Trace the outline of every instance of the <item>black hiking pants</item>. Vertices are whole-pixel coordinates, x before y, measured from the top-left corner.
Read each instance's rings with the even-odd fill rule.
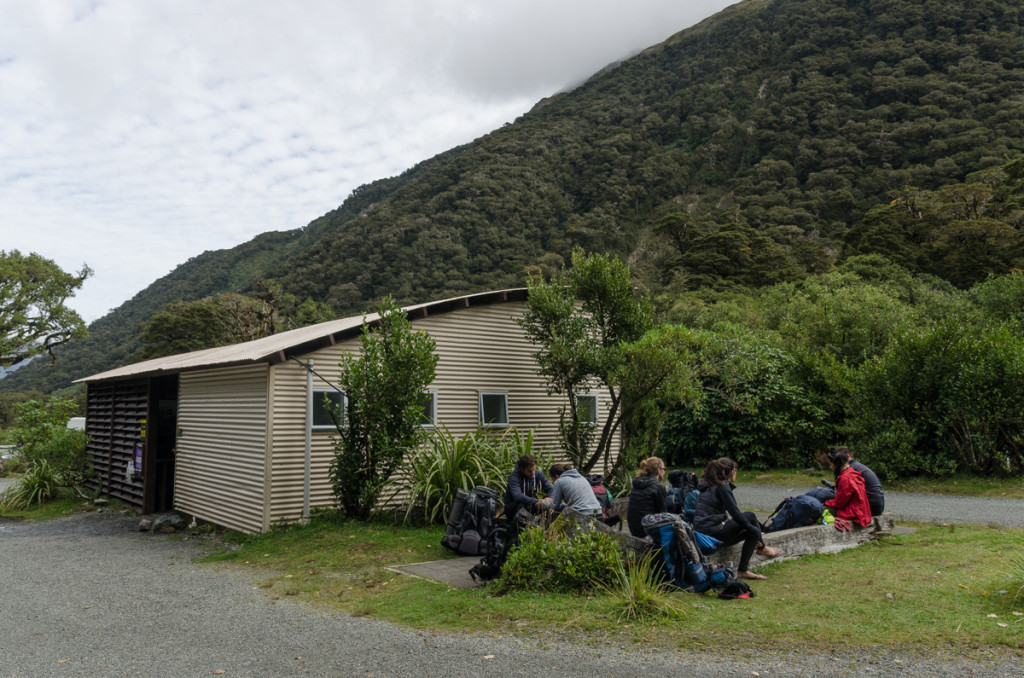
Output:
[[[701,530],[701,532],[722,541],[724,546],[730,546],[743,541],[740,560],[737,572],[748,571],[750,561],[755,551],[761,543],[761,534],[756,516],[753,512],[744,512],[743,517],[756,528],[752,531],[744,531],[743,527],[733,519],[729,519],[720,527],[713,531],[709,530]]]

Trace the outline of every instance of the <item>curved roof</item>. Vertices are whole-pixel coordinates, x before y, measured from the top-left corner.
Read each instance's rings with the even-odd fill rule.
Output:
[[[85,383],[148,376],[168,375],[190,370],[261,363],[274,364],[360,335],[363,322],[373,325],[380,315],[375,312],[361,315],[338,319],[279,333],[247,342],[157,358],[120,367],[76,380]],[[467,295],[405,307],[402,307],[411,321],[469,307],[524,300],[528,297],[526,287]]]

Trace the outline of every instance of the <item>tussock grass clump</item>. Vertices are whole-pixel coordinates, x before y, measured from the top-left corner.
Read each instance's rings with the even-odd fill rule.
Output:
[[[667,617],[676,619],[685,617],[685,611],[678,597],[664,580],[657,560],[658,554],[654,552],[649,552],[642,555],[630,558],[626,561],[620,561],[615,571],[615,577],[612,584],[604,587],[605,592],[613,598],[619,611],[618,621],[637,621],[660,617]]]

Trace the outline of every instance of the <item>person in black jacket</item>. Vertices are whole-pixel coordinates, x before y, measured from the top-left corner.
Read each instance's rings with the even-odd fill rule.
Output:
[[[775,548],[766,547],[762,540],[760,526],[753,512],[740,512],[732,491],[738,467],[734,460],[724,457],[708,463],[698,487],[700,491],[693,522],[694,529],[721,541],[727,546],[743,541],[737,576],[747,579],[766,579],[765,576],[749,571],[751,556],[756,552],[759,556],[771,558],[778,556],[780,552]]]
[[[523,455],[518,461],[509,478],[504,498],[504,512],[511,520],[520,508],[525,508],[535,514],[544,509],[545,505],[550,506],[554,487],[537,467],[537,459],[532,455]],[[545,494],[544,500],[538,497],[540,490]]]
[[[644,539],[646,535],[641,523],[642,519],[647,515],[666,511],[666,490],[660,479],[665,475],[665,464],[659,457],[651,457],[642,461],[638,472],[632,483],[632,490],[630,494],[627,515],[627,525],[632,536]]]

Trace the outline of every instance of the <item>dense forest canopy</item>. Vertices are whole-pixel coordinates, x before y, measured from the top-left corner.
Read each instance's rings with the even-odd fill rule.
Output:
[[[172,301],[191,301],[227,292],[253,293],[257,279],[271,279],[288,294],[329,304],[337,314],[361,313],[389,294],[402,304],[523,283],[527,271],[558,268],[575,248],[623,255],[650,290],[664,299],[696,290],[784,284],[828,271],[850,256],[878,253],[893,258],[912,273],[938,276],[962,288],[1021,265],[1020,164],[1014,164],[1024,146],[1024,7],[1006,0],[948,3],[931,0],[746,0],[595,77],[575,90],[544,100],[512,124],[422,163],[402,175],[360,187],[338,208],[296,231],[266,234],[238,247],[195,257],[92,325],[90,339],[62,349],[55,369],[32,364],[0,382],[2,390],[54,390],[79,377],[130,361],[137,355],[139,326]]]

